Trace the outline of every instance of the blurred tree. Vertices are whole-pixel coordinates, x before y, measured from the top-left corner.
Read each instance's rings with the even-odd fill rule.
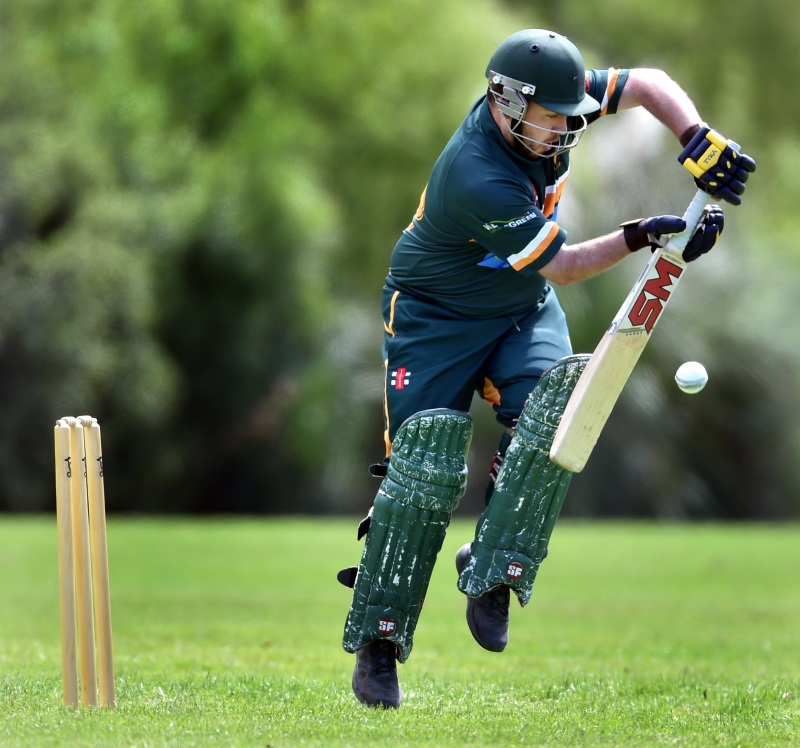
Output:
[[[796,103],[785,94],[796,75],[791,20],[799,11],[788,4],[655,6],[612,0],[603,13],[577,0],[529,4],[407,0],[363,3],[347,14],[337,0],[280,1],[143,0],[134,6],[121,0],[5,0],[0,10],[0,299],[0,388],[6,408],[0,430],[0,509],[40,509],[52,506],[52,453],[48,429],[59,416],[90,412],[103,422],[111,509],[150,511],[357,511],[368,507],[374,490],[363,466],[382,456],[379,295],[391,246],[413,212],[435,157],[482,87],[484,63],[500,40],[522,26],[555,26],[579,41],[589,64],[658,64],[684,83],[714,126],[740,139],[760,163],[748,202],[728,223],[725,255],[704,262],[694,293],[705,300],[701,311],[689,302],[692,286],[680,287],[687,311],[663,322],[583,477],[576,479],[567,510],[577,513],[777,518],[800,513],[800,476],[789,455],[799,445],[796,387],[799,353],[784,336],[764,335],[796,301],[783,264],[796,262],[799,147],[792,142]],[[634,131],[617,122],[598,124],[576,158],[563,216],[573,238],[609,229],[624,219],[662,205],[679,212],[692,186],[674,159],[676,148],[633,121]],[[577,349],[590,351],[638,270],[632,266],[563,293]],[[479,506],[484,467],[498,438],[489,410],[476,404],[475,471],[466,507]],[[688,402],[669,382],[678,362],[703,357],[713,377],[708,389]],[[637,172],[614,170],[619,150],[639,143]],[[640,438],[643,420],[657,425]],[[714,28],[714,44],[699,30]]]
[[[438,105],[461,100],[472,82],[465,63],[483,36],[478,13],[470,24],[458,20],[463,4],[431,9],[419,0],[408,0],[397,7],[374,3],[346,17],[336,2],[285,3],[148,0],[133,7],[119,0],[71,3],[11,0],[3,4],[0,40],[7,59],[0,82],[0,214],[4,308],[0,317],[0,381],[8,405],[0,436],[6,479],[0,494],[0,508],[40,508],[51,505],[51,455],[47,425],[62,415],[89,411],[103,422],[112,508],[173,511],[252,511],[327,508],[340,496],[323,480],[343,460],[331,445],[352,449],[365,397],[353,375],[364,348],[342,347],[347,297],[359,290],[367,268],[380,266],[398,215],[409,213],[395,195],[419,149],[432,153],[447,128],[414,93],[418,83],[442,92]],[[457,28],[460,50],[432,56],[422,71],[411,53],[422,41],[428,51],[451,46]],[[422,16],[429,20],[424,40],[413,40]],[[366,313],[350,304],[356,322]],[[421,190],[419,174],[408,194]]]
[[[756,136],[767,131],[771,137],[793,134],[800,111],[800,102],[786,94],[800,74],[800,59],[796,53],[796,39],[789,29],[796,29],[800,20],[800,6],[790,0],[764,0],[758,3],[731,3],[719,0],[702,3],[642,3],[635,0],[607,0],[602,15],[590,4],[576,0],[549,0],[539,3],[537,18],[530,18],[529,4],[523,0],[506,0],[503,4],[528,16],[529,26],[539,23],[562,32],[579,41],[589,63],[604,65],[620,56],[640,64],[652,63],[666,68],[679,80],[687,82],[707,110],[757,144]],[[713,28],[713,42],[708,36],[708,28]]]

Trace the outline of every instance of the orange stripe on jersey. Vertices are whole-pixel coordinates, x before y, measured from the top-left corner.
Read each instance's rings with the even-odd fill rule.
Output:
[[[393,329],[394,322],[395,310],[396,301],[401,291],[395,291],[392,297],[390,304],[390,315],[388,324],[384,321],[384,327],[385,331],[393,337],[396,335]]]
[[[616,89],[616,87],[621,70],[619,69],[609,68],[609,80],[601,104],[600,116],[607,115],[610,100]]]
[[[552,217],[555,211],[556,206],[560,200],[567,180],[569,175],[568,169],[557,181],[554,185],[547,186],[545,194],[545,198],[542,210],[543,214],[548,218]]]
[[[391,442],[389,438],[389,423],[388,400],[387,392],[388,370],[388,359],[384,361],[385,376],[384,387],[384,413],[386,428],[384,431],[385,451],[387,458],[391,453]]]
[[[501,406],[501,399],[499,391],[489,379],[485,378],[481,396],[487,402],[492,405],[497,406]]]
[[[417,209],[410,224],[407,226],[406,230],[411,230],[414,226],[414,221],[421,221],[424,215],[424,211],[427,189],[427,184],[421,195],[419,204]]]
[[[536,260],[547,250],[554,239],[558,236],[559,228],[556,222],[548,221],[534,239],[519,253],[509,256],[508,262],[515,270],[519,270],[523,268]]]

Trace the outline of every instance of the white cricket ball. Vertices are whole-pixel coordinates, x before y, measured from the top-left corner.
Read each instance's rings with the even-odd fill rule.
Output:
[[[685,393],[692,394],[700,392],[705,386],[708,380],[708,375],[706,369],[701,363],[694,361],[690,361],[682,364],[678,369],[675,375],[675,379],[678,386]]]

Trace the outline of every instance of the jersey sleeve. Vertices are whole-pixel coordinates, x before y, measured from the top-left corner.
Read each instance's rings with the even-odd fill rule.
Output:
[[[595,69],[586,71],[586,92],[601,104],[599,112],[586,118],[590,121],[604,115],[616,113],[620,99],[629,75],[629,69],[610,68],[606,70]]]
[[[457,214],[450,216],[468,232],[470,240],[486,250],[487,255],[480,264],[490,268],[510,267],[526,275],[534,274],[551,260],[565,242],[567,234],[552,218],[547,218],[534,202],[533,189],[509,180],[490,180],[480,189],[470,189],[466,184],[458,199],[453,202]]]

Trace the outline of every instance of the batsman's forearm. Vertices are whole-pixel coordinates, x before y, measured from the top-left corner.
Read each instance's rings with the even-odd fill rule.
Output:
[[[615,265],[632,253],[623,239],[623,232],[619,230],[607,235],[576,244],[563,246],[551,261],[540,270],[540,274],[555,285],[567,285],[590,278]]]

